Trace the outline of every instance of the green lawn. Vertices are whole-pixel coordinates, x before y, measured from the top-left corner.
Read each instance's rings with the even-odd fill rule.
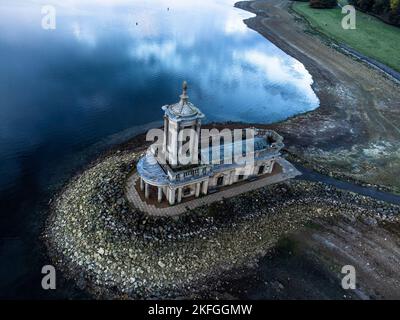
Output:
[[[358,11],[356,13],[356,30],[346,30],[341,27],[341,22],[343,15],[340,8],[328,9],[316,9],[310,8],[308,3],[300,2],[295,2],[292,9],[307,19],[314,28],[340,43],[343,43],[365,55],[375,59],[400,72],[400,28],[388,25],[373,17]]]

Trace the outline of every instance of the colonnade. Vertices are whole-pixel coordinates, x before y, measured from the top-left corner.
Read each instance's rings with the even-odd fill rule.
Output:
[[[170,205],[177,203],[181,203],[183,196],[183,188],[189,186],[194,186],[194,195],[196,198],[200,196],[200,192],[201,193],[206,196],[208,189],[208,180],[198,182],[193,183],[195,184],[190,185],[175,187],[157,186],[157,201],[160,203],[163,199],[163,194],[165,194],[166,198]],[[151,185],[146,182],[140,177],[140,190],[145,192],[145,199],[150,199],[150,187]]]

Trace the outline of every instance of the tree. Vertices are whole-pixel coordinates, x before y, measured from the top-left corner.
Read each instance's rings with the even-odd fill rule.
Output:
[[[337,6],[337,0],[310,0],[310,7],[315,8],[333,8]]]
[[[374,4],[375,0],[357,0],[358,7],[362,10],[368,12],[368,11],[372,11],[372,8]]]
[[[390,0],[375,0],[372,6],[372,7],[371,11],[374,13],[379,15],[382,14],[386,13],[390,5]]]
[[[400,7],[399,0],[397,0],[397,4],[392,4],[392,2],[396,2],[392,0],[391,1],[391,9],[389,13],[389,22],[397,26],[400,26]]]
[[[357,8],[367,13],[372,13],[384,21],[393,25],[400,26],[400,0],[349,0],[349,4],[353,5]]]
[[[390,8],[393,13],[397,13],[396,12],[399,7],[399,0],[390,0]]]

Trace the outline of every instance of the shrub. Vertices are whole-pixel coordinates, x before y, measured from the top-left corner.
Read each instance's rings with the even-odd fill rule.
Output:
[[[337,6],[337,0],[310,0],[310,7],[315,8],[333,8]]]

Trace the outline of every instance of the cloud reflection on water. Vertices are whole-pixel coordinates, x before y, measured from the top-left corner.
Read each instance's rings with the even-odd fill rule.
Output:
[[[235,0],[171,1],[166,0],[140,1],[121,0],[117,1],[96,0],[78,1],[71,0],[55,1],[47,0],[46,4],[53,4],[57,10],[57,30],[47,32],[40,27],[42,1],[6,0],[0,4],[0,90],[2,98],[0,105],[0,156],[10,160],[31,149],[50,146],[60,154],[72,150],[74,146],[92,143],[108,135],[139,125],[160,119],[161,115],[160,105],[177,101],[182,80],[188,80],[190,97],[207,115],[208,120],[224,121],[273,122],[318,107],[318,100],[311,88],[312,78],[302,64],[287,55],[257,33],[247,28],[242,20],[253,15],[233,7]]]

